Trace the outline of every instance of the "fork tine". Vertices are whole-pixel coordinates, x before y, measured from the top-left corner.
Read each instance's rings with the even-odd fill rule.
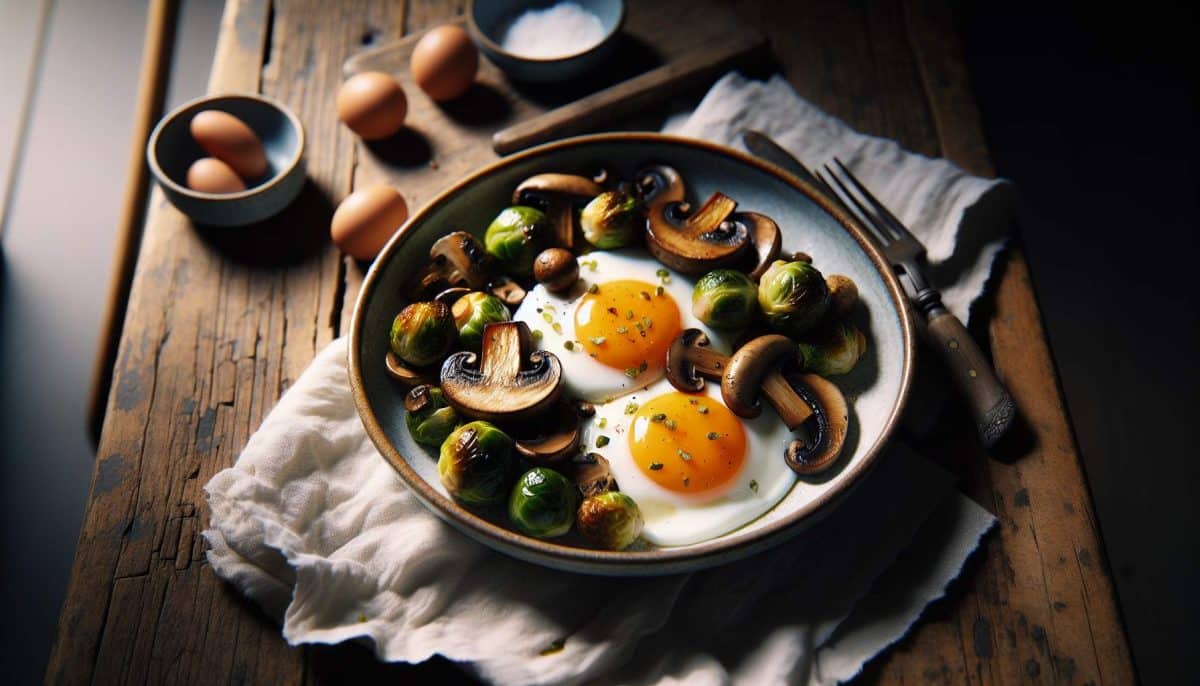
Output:
[[[840,160],[835,157],[834,162],[841,170],[846,178],[870,205],[874,208],[876,213],[895,236],[898,239],[911,235],[905,226],[879,201],[866,189]]]
[[[885,245],[892,243],[895,239],[881,227],[876,216],[853,195],[849,190],[838,178],[828,166],[824,165],[821,170],[823,182],[830,188],[846,208],[855,214],[876,240]],[[828,175],[828,179],[823,178]]]

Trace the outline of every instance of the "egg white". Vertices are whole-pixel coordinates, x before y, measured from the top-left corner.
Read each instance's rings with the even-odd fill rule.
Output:
[[[787,467],[784,457],[786,447],[793,437],[776,413],[768,407],[756,418],[742,420],[747,442],[744,462],[729,491],[709,502],[699,502],[695,499],[667,489],[648,479],[635,463],[629,449],[628,436],[634,415],[625,413],[628,402],[643,404],[652,399],[676,391],[665,378],[647,387],[596,407],[596,415],[585,424],[584,450],[598,452],[608,459],[620,490],[638,503],[645,520],[643,539],[660,546],[681,546],[708,540],[732,531],[756,519],[769,510],[787,494],[796,482],[796,475]],[[714,383],[707,383],[702,394],[721,403],[720,386]],[[606,445],[597,448],[597,439],[602,435],[609,439]]]
[[[513,320],[525,322],[534,333],[538,348],[552,352],[562,361],[564,381],[568,395],[591,402],[602,402],[623,396],[638,388],[642,388],[662,378],[663,371],[647,372],[633,378],[590,357],[579,343],[582,338],[575,333],[575,308],[591,284],[603,285],[606,281],[629,279],[663,286],[665,294],[673,299],[679,310],[682,329],[697,328],[707,333],[714,350],[728,354],[731,348],[730,337],[708,327],[692,314],[692,294],[695,281],[667,269],[669,277],[664,280],[658,274],[664,267],[643,250],[595,251],[580,257],[580,279],[570,291],[560,294],[551,293],[541,284],[531,289],[513,316]],[[572,342],[573,350],[566,348],[567,341]]]

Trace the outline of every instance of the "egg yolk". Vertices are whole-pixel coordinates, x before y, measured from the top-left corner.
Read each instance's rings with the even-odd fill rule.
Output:
[[[735,478],[743,467],[746,449],[746,436],[740,419],[720,402],[704,396],[674,392],[657,397],[638,408],[628,434],[630,452],[639,469],[652,481],[671,491],[710,498],[721,495],[734,485]]]
[[[617,280],[594,285],[581,299],[575,311],[575,330],[586,352],[606,366],[623,371],[635,379],[647,371],[654,373],[664,369],[667,349],[681,331],[681,319],[678,307],[674,300],[657,286],[635,280]]]

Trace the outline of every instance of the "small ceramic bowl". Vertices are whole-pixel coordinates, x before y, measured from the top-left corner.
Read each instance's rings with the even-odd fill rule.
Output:
[[[555,4],[555,0],[470,0],[466,13],[468,28],[473,40],[489,59],[514,80],[530,82],[550,82],[567,80],[596,67],[611,54],[625,17],[625,3],[621,0],[575,0],[576,4],[599,18],[604,30],[604,38],[598,43],[584,50],[559,57],[549,58],[526,57],[501,48],[505,33],[514,20],[527,10],[547,8]]]
[[[154,129],[147,144],[147,159],[150,169],[171,203],[198,224],[218,226],[236,226],[256,223],[277,214],[293,201],[303,188],[306,178],[304,161],[305,134],[299,119],[288,109],[276,102],[257,95],[222,95],[198,98],[182,105],[165,116]],[[269,167],[261,179],[251,180],[246,191],[224,194],[199,192],[186,187],[186,177],[189,165],[207,154],[192,137],[189,127],[193,117],[203,110],[220,110],[239,118],[253,130],[264,146]]]

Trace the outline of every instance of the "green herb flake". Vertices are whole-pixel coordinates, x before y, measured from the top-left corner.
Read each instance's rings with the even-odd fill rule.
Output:
[[[716,432],[709,432],[707,435],[707,439],[710,440],[716,440],[721,436]]]
[[[597,424],[598,428],[604,429],[607,425],[607,418],[603,417],[602,417],[598,420]]]
[[[628,333],[629,330],[628,327],[623,326],[619,326],[614,330],[619,334],[623,334]]]
[[[749,484],[751,490],[756,493],[758,492],[759,488],[758,482],[755,480],[751,480]]]
[[[607,436],[601,435],[597,437],[595,444],[597,448],[603,448],[609,444],[610,440]]]
[[[531,333],[532,338],[535,342],[537,341],[541,341],[543,337],[543,332],[539,329],[534,329]]]
[[[689,463],[692,459],[692,455],[688,452],[681,449],[677,450],[679,457],[684,461]]]
[[[568,340],[563,343],[564,348],[569,351],[573,351],[575,347],[573,341]]]
[[[564,649],[566,638],[562,638],[554,640],[546,648],[542,649],[539,653],[540,656],[548,656],[560,652]]]
[[[553,316],[548,312],[543,312],[542,317],[545,322],[549,323],[553,322]]]
[[[648,330],[652,328],[653,324],[652,320],[648,317],[643,316],[641,321],[644,326]]]
[[[559,323],[556,322],[552,324],[552,330],[556,333],[561,335],[563,332],[563,326]]]
[[[663,422],[666,418],[666,413],[656,413],[650,417],[650,421],[656,423]]]
[[[652,462],[649,466],[649,470],[656,471],[663,469],[663,464],[659,462]]]
[[[635,367],[630,367],[625,369],[625,375],[630,378],[636,378],[640,374],[640,370]]]
[[[670,274],[668,270],[661,268],[656,271],[656,275],[661,279],[666,280],[670,278]]]
[[[698,404],[698,400],[694,398],[692,398],[688,400],[689,404],[693,405],[697,405]]]
[[[624,408],[624,415],[632,415],[636,413],[639,407],[638,404],[631,401],[626,404]]]
[[[706,406],[701,405],[697,407],[698,412],[702,414],[708,414],[709,410],[710,409]]]
[[[587,292],[594,295],[599,292],[599,288],[597,284],[593,283],[588,287]]]
[[[635,315],[633,311],[631,310],[627,310],[625,316],[626,320],[633,320]]]
[[[668,429],[674,431],[677,425],[675,421],[671,419],[665,419],[664,424]]]
[[[602,345],[606,342],[606,338],[602,336],[594,337],[589,339],[592,344],[597,346]]]
[[[357,621],[360,623],[364,623],[367,622],[367,618],[365,614],[361,613],[359,613],[357,617]]]
[[[663,296],[665,291],[664,287],[660,285],[656,287],[656,295],[661,297],[662,296]]]

